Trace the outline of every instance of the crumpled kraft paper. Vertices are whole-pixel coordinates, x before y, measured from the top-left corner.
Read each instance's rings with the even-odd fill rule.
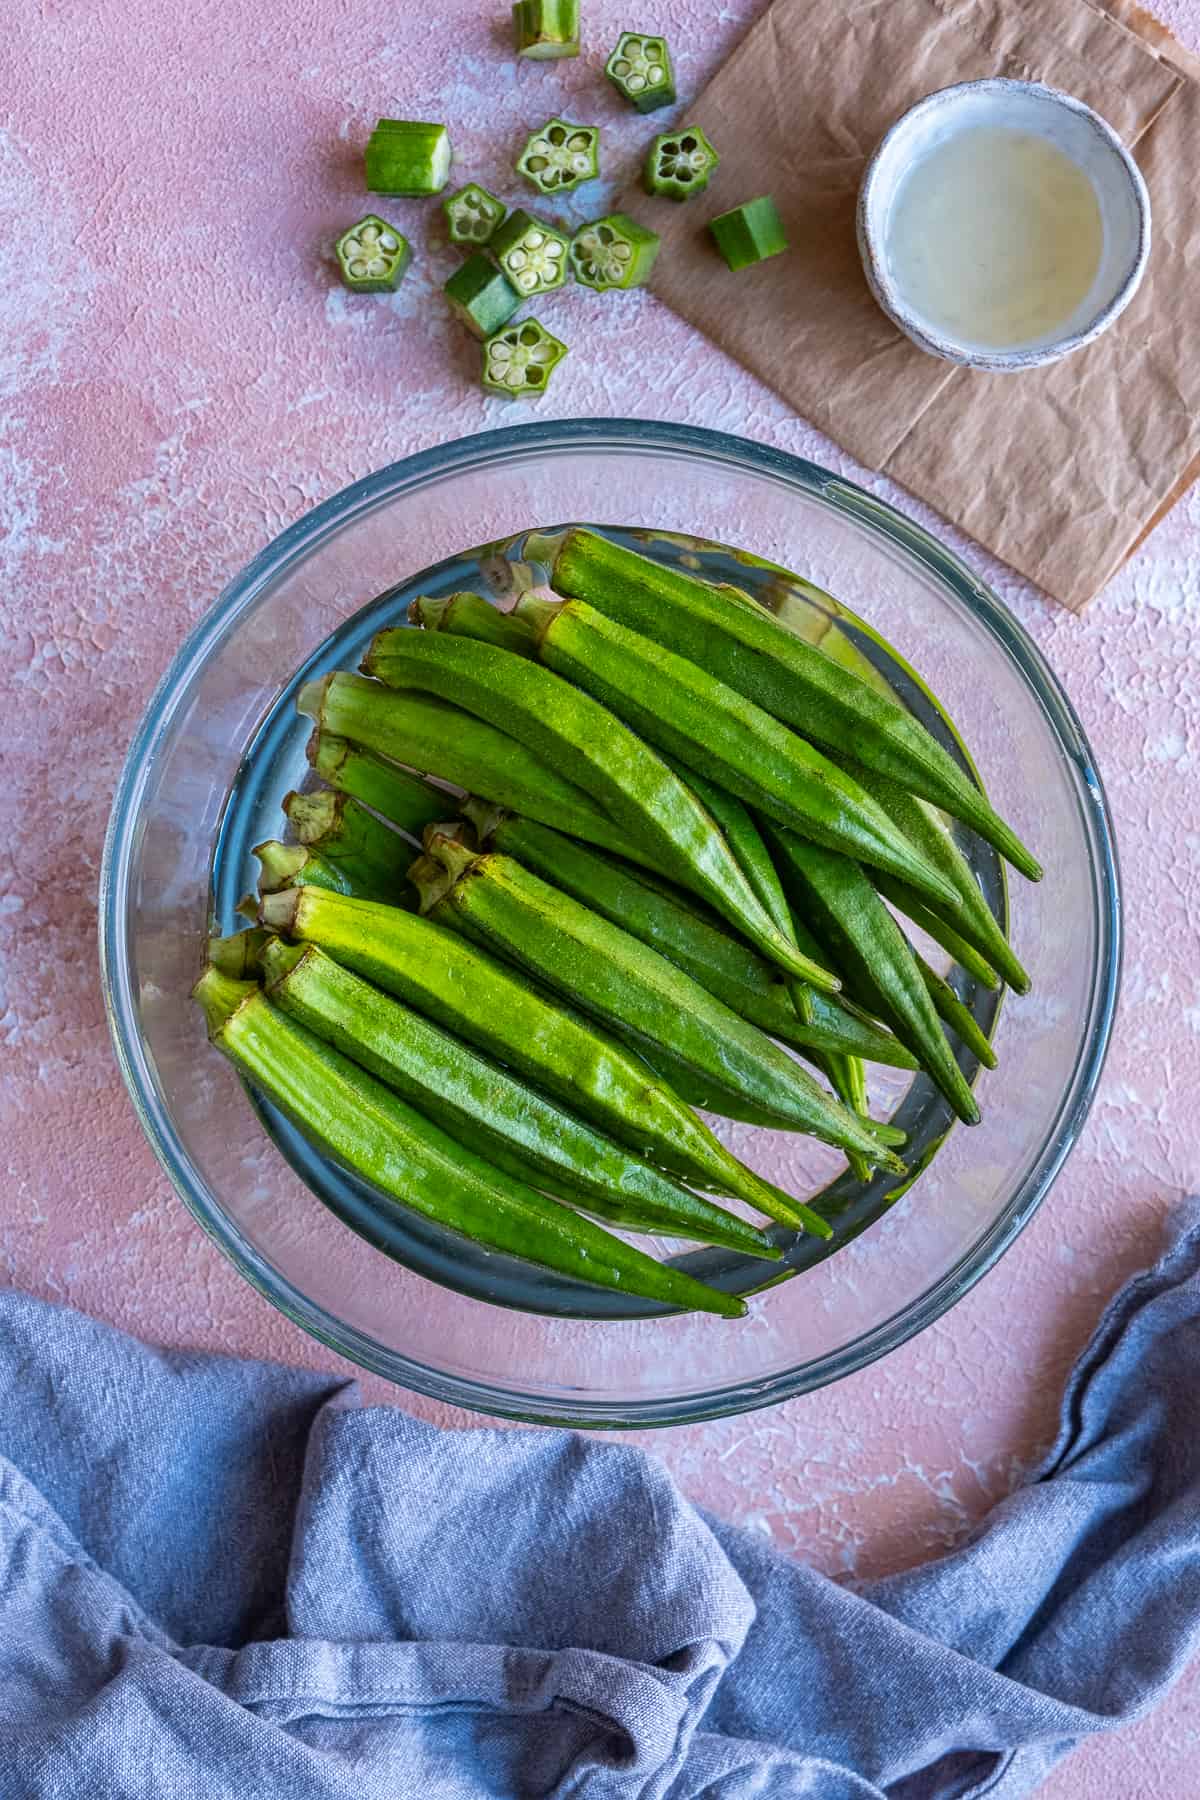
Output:
[[[652,290],[867,466],[884,471],[1067,606],[1079,609],[1103,586],[1200,470],[1200,64],[1129,0],[1115,0],[1110,10],[1071,0],[776,0],[679,123],[702,126],[722,158],[706,194],[680,206],[631,191],[622,204],[663,235]],[[1151,191],[1153,246],[1146,277],[1131,307],[1098,342],[1053,366],[1013,374],[988,374],[943,363],[914,348],[878,310],[865,285],[854,236],[854,201],[865,162],[884,131],[912,102],[949,83],[995,75],[1044,81],[1082,98],[1108,120],[1135,153]],[[713,215],[766,191],[774,195],[788,232],[791,252],[735,274],[725,269],[705,227]]]

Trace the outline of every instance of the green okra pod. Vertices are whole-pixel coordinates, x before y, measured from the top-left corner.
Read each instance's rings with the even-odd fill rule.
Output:
[[[845,1053],[903,1068],[916,1068],[916,1059],[897,1039],[844,1007],[835,996],[813,995],[813,1017],[806,1023],[795,1014],[781,972],[684,893],[619,859],[527,818],[469,800],[464,809],[482,843],[516,858],[534,873],[657,950],[749,1022],[806,1053]]]
[[[258,890],[260,895],[292,887],[315,885],[332,891],[380,900],[390,899],[396,887],[395,881],[378,884],[360,875],[356,876],[319,853],[302,845],[289,845],[277,840],[268,840],[251,850],[260,863]]]
[[[778,1219],[778,1206],[759,1178],[737,1161],[668,1088],[649,1079],[644,1063],[570,1011],[543,998],[529,982],[455,932],[395,908],[308,888],[263,898],[262,923],[299,941],[317,943],[327,954],[529,1079],[632,1149],[711,1192],[736,1195]]]
[[[970,864],[931,806],[894,780],[876,776],[872,785],[876,798],[921,853],[942,874],[955,892],[952,901],[924,899],[926,910],[976,951],[986,970],[995,970],[1018,995],[1029,992],[1030,979],[983,895]],[[913,897],[894,892],[887,896],[986,985],[996,985],[978,966],[972,966],[931,922],[912,913],[907,902]],[[850,769],[861,777],[861,767],[849,763]]]
[[[366,186],[370,191],[402,196],[419,197],[437,194],[445,187],[452,163],[452,149],[446,127],[441,123],[380,118],[370,136],[365,151]]]
[[[816,744],[849,757],[954,815],[979,833],[1030,879],[1040,879],[1042,868],[958,764],[899,702],[888,698],[755,605],[734,603],[724,591],[681,570],[665,567],[590,530],[576,527],[566,533],[554,562],[551,581],[556,593],[584,600],[613,619],[690,659]]]
[[[318,728],[311,734],[306,750],[311,768],[330,786],[369,807],[419,845],[425,826],[456,816],[459,799],[393,762],[354,745],[350,741]]]
[[[922,976],[903,933],[860,866],[768,823],[765,829],[794,909],[808,922],[841,971],[851,997],[887,1023],[910,1049],[965,1123],[978,1123],[979,1109],[946,1038]]]
[[[516,0],[511,9],[516,55],[533,60],[545,60],[578,56],[580,47],[580,0]]]
[[[689,1191],[428,1020],[332,960],[314,945],[287,946],[274,938],[261,959],[268,998],[311,1031],[379,1078],[455,1139],[517,1179],[592,1210],[626,1228],[664,1233],[773,1259],[780,1254],[757,1229]]]
[[[395,688],[415,687],[454,702],[501,727],[588,792],[615,823],[656,862],[661,871],[693,889],[736,925],[763,953],[790,973],[832,992],[837,980],[802,956],[766,914],[719,831],[696,796],[653,751],[609,709],[549,669],[487,642],[439,631],[394,628],[375,635],[363,668]],[[583,836],[580,826],[565,825]]]
[[[538,657],[547,667],[588,692],[661,750],[742,799],[759,811],[830,849],[900,876],[920,891],[953,900],[951,886],[921,858],[891,819],[852,778],[796,733],[702,667],[580,601],[552,601],[528,593],[520,598],[514,612],[535,628]]]
[[[716,821],[752,888],[774,923],[792,943],[798,943],[791,912],[768,850],[749,810],[738,798],[712,781],[668,757],[676,772],[691,786]],[[794,1009],[803,1023],[811,1023],[814,1015],[813,991],[806,983],[791,980],[788,985]],[[812,960],[822,960],[819,951]]]
[[[260,956],[272,935],[263,928],[255,926],[223,936],[211,936],[207,942],[207,961],[219,974],[237,981],[252,981],[257,978]]]
[[[879,892],[910,920],[921,928],[936,942],[967,972],[990,991],[1000,986],[1000,977],[990,963],[953,927],[935,913],[907,885],[874,871],[872,877]]]
[[[482,797],[608,847],[618,848],[628,843],[628,836],[589,795],[499,726],[444,700],[412,690],[401,692],[354,674],[339,672],[305,685],[296,701],[300,712],[314,719],[321,731],[331,731],[370,751],[442,779]]]
[[[210,968],[197,985],[195,996],[204,1007],[213,1043],[317,1145],[403,1206],[474,1242],[569,1277],[677,1307],[736,1317],[744,1315],[745,1305],[649,1257],[568,1208],[520,1183],[455,1141],[378,1080],[276,1008],[256,986],[233,982]]]
[[[997,1058],[992,1044],[972,1013],[947,980],[936,972],[914,946],[909,946],[928,993],[940,1018],[984,1067],[990,1070],[997,1066]]]
[[[827,1142],[887,1161],[869,1130],[826,1094],[790,1055],[654,949],[499,852],[477,853],[433,826],[426,834],[427,855],[409,871],[424,913],[525,970],[579,1010],[594,1017],[652,1062],[665,1053],[699,1081],[715,1081],[745,1102]]]
[[[410,846],[404,838],[348,794],[322,790],[304,794],[293,791],[284,797],[283,810],[300,843],[337,865],[355,882],[385,892],[402,890],[411,858]]]

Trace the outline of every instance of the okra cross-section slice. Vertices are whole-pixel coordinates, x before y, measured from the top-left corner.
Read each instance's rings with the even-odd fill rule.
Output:
[[[452,151],[446,126],[437,123],[380,119],[370,137],[365,152],[366,184],[370,191],[412,197],[436,195],[445,187],[451,167]]]
[[[648,278],[660,245],[659,234],[639,224],[626,213],[614,213],[580,228],[570,243],[570,259],[573,272],[579,282],[597,291],[629,288],[641,284]]]
[[[376,215],[367,214],[337,240],[335,252],[343,282],[351,289],[362,292],[395,290],[411,262],[411,248],[404,236],[389,222]]]
[[[555,116],[528,138],[514,167],[541,192],[547,194],[569,191],[586,181],[595,178],[599,172],[598,155],[600,133],[597,127],[577,125]]]
[[[469,183],[441,202],[447,219],[449,236],[452,243],[480,245],[489,242],[496,228],[505,216],[506,209],[502,201],[476,183]]]
[[[567,346],[552,335],[535,319],[527,319],[492,335],[484,345],[483,386],[489,391],[511,398],[532,398],[544,392],[553,370],[567,353]]]
[[[779,254],[788,249],[788,240],[773,198],[764,194],[711,219],[709,230],[719,251],[730,269],[736,271]]]
[[[649,194],[683,201],[706,187],[719,162],[718,152],[698,127],[685,127],[681,132],[662,134],[654,139],[647,154],[643,175],[644,185]]]
[[[504,220],[493,236],[491,248],[503,271],[520,295],[526,297],[557,288],[564,283],[568,261],[569,239],[562,231],[522,209],[517,209]]]
[[[443,290],[452,311],[476,337],[487,338],[504,326],[521,305],[521,298],[502,271],[482,252],[476,252],[445,282]]]
[[[645,113],[673,103],[676,97],[673,72],[668,46],[662,37],[624,31],[605,66],[605,73],[619,92],[641,112]]]
[[[515,48],[518,55],[535,61],[578,56],[580,48],[579,0],[517,0],[512,9]]]

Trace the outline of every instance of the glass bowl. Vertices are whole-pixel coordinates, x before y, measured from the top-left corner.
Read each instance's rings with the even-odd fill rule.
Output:
[[[1045,1196],[1085,1119],[1110,1033],[1119,971],[1119,895],[1109,816],[1090,751],[1068,702],[1035,647],[993,594],[927,533],[885,504],[806,461],[719,433],[642,421],[557,421],[484,434],[420,454],[356,483],[291,526],[230,585],[178,653],[140,725],[118,788],[102,865],[100,922],[103,981],[117,1055],[147,1137],[187,1206],[249,1281],[298,1324],[359,1365],[442,1400],[498,1415],[593,1426],[640,1427],[712,1417],[767,1405],[838,1379],[902,1343],[954,1304],[1009,1246]],[[802,1192],[824,1183],[837,1255],[802,1241],[779,1267],[695,1251],[687,1263],[744,1292],[770,1280],[740,1324],[580,1303],[548,1282],[523,1288],[516,1267],[417,1231],[402,1268],[344,1228],[311,1190],[344,1179],[313,1162],[270,1115],[253,1110],[186,999],[211,922],[227,930],[248,874],[248,845],[273,831],[280,797],[302,772],[305,727],[289,705],[298,674],[351,663],[373,595],[372,624],[393,616],[414,586],[461,585],[464,568],[498,595],[522,579],[522,534],[573,521],[644,529],[646,547],[669,560],[691,554],[672,532],[737,547],[833,592],[849,613],[758,562],[740,565],[739,578],[796,625],[871,661],[953,747],[915,667],[938,695],[985,775],[991,799],[1047,864],[1042,884],[1013,880],[1011,935],[1035,982],[1031,997],[1009,1000],[994,1019],[999,1070],[978,1076],[983,1123],[953,1131],[905,1192],[836,1177],[837,1161],[809,1140],[727,1124],[722,1133],[756,1167]],[[942,1140],[947,1122],[923,1077],[908,1086],[885,1077],[872,1088],[877,1113],[900,1109],[918,1159]],[[1005,888],[995,859],[979,853],[979,876],[1001,907]],[[977,1013],[990,1023],[995,1001],[964,987]]]

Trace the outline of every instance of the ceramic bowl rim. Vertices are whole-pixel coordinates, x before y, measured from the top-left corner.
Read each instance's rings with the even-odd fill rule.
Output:
[[[856,211],[856,232],[864,273],[876,302],[893,323],[920,348],[942,360],[983,370],[1013,372],[1056,362],[1097,339],[1125,310],[1141,285],[1151,248],[1151,205],[1145,181],[1135,161],[1115,130],[1085,102],[1047,84],[1001,77],[950,84],[929,94],[899,116],[881,139],[868,162],[859,189]],[[1135,203],[1137,232],[1133,258],[1119,286],[1082,327],[1048,344],[1030,348],[1017,347],[988,351],[938,331],[907,303],[891,276],[872,208],[885,160],[894,150],[901,134],[923,115],[955,105],[964,95],[1015,93],[1035,95],[1084,118],[1124,170]]]

